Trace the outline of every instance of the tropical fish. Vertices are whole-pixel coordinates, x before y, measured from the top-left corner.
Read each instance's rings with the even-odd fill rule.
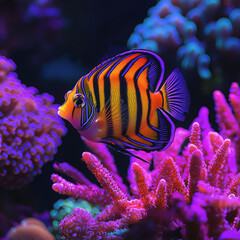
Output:
[[[118,55],[100,64],[79,80],[73,89],[65,94],[65,101],[63,105],[59,107],[58,114],[63,118],[68,120],[77,130],[83,137],[91,141],[106,143],[124,152],[128,149],[151,151],[156,150],[165,150],[172,142],[174,137],[175,127],[171,117],[184,122],[185,115],[188,111],[190,103],[190,99],[185,80],[178,69],[175,69],[165,81],[163,81],[164,69],[164,62],[158,55],[152,52],[144,50],[133,50]]]

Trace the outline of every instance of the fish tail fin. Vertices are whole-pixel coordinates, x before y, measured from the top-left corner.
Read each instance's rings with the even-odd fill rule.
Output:
[[[185,115],[183,114],[187,113],[190,105],[190,95],[187,88],[186,82],[184,78],[180,72],[179,69],[175,69],[169,76],[164,84],[160,90],[162,94],[163,98],[163,104],[162,108],[166,111],[173,117],[178,120],[183,121],[185,120]]]

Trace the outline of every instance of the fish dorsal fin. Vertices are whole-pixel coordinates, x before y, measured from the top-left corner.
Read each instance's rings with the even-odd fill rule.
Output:
[[[127,52],[123,53],[123,55],[126,54],[130,54],[128,55],[135,54],[139,54],[138,58],[141,57],[146,59],[146,63],[144,65],[139,68],[138,72],[135,77],[138,77],[142,71],[146,69],[147,67],[147,80],[149,85],[149,89],[153,92],[155,92],[159,90],[163,84],[162,82],[164,73],[164,63],[162,59],[155,53],[147,50],[134,50]],[[134,60],[135,59],[131,60],[134,61]]]
[[[147,60],[146,63],[139,72],[140,73],[147,67],[148,67],[147,72],[147,79],[149,84],[149,88],[152,92],[156,92],[159,91],[159,90],[163,84],[162,82],[164,73],[164,63],[162,59],[156,54],[150,51],[144,50],[133,50],[134,52],[138,52],[142,54]]]
[[[125,61],[125,67],[123,67],[121,72],[115,74],[120,74],[125,75],[130,68],[137,60],[141,58],[145,58],[146,59],[145,64],[139,67],[138,72],[137,74],[136,72],[136,78],[147,66],[147,80],[149,84],[149,89],[153,92],[155,92],[159,90],[162,85],[162,83],[164,72],[164,63],[162,59],[156,54],[150,51],[146,50],[132,50],[120,54],[112,58],[107,60],[96,67],[88,74],[88,81],[94,74],[98,78],[102,72],[110,66],[111,66],[105,77],[108,78],[111,72],[113,72],[116,67],[124,61]]]

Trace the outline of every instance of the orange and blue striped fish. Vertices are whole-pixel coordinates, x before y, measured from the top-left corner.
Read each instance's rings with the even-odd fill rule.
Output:
[[[81,77],[73,89],[65,94],[65,101],[63,105],[59,107],[58,114],[63,118],[68,120],[77,130],[83,137],[91,141],[99,142],[103,142],[122,150],[130,149],[150,151],[157,150],[163,150],[170,146],[174,138],[175,126],[171,118],[183,121],[190,105],[190,99],[185,80],[178,69],[175,69],[165,81],[163,81],[164,69],[164,62],[158,55],[152,52],[144,50],[133,50],[118,55],[104,62],[96,67],[86,75]]]

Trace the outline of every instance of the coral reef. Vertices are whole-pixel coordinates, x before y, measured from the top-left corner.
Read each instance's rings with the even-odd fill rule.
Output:
[[[1,144],[0,155],[0,186],[10,189],[19,188],[28,183],[38,174],[40,174],[43,164],[53,159],[54,154],[57,152],[57,148],[61,143],[61,137],[66,133],[66,129],[63,124],[62,120],[57,115],[57,110],[58,106],[53,104],[54,98],[50,95],[46,93],[38,96],[37,89],[23,85],[17,78],[16,74],[11,72],[15,69],[15,64],[11,61],[0,55],[0,140]]]
[[[26,218],[17,226],[11,229],[8,234],[6,238],[6,240],[51,240],[55,240],[54,236],[48,231],[46,227],[40,220],[33,218]]]
[[[240,62],[240,33],[239,29],[240,19],[240,5],[239,1],[201,0],[187,1],[189,0],[161,0],[153,7],[149,9],[148,16],[142,24],[137,25],[134,31],[128,41],[129,48],[148,49],[157,52],[166,60],[170,62],[177,61],[183,71],[195,72],[200,79],[207,80],[211,79],[211,83],[201,82],[208,86],[215,87],[214,84],[219,83],[223,79],[227,81],[231,74],[236,80],[239,75],[237,62]]]
[[[53,189],[61,194],[71,196],[77,199],[83,199],[91,203],[96,203],[102,206],[103,210],[93,218],[87,210],[79,208],[74,209],[71,215],[64,217],[59,226],[61,235],[68,239],[131,239],[131,229],[149,229],[150,224],[154,230],[150,233],[151,238],[138,238],[142,239],[161,239],[167,236],[173,235],[186,239],[230,239],[239,239],[240,185],[240,178],[237,172],[237,153],[238,145],[235,141],[238,124],[232,124],[238,120],[238,100],[240,90],[237,84],[233,82],[230,92],[230,100],[232,104],[234,113],[224,100],[222,94],[218,91],[214,92],[217,121],[224,137],[212,130],[208,118],[208,109],[204,107],[199,112],[199,116],[193,123],[190,130],[177,128],[174,141],[169,148],[161,152],[147,153],[134,151],[135,154],[153,162],[153,170],[150,169],[150,165],[135,158],[131,158],[128,174],[128,179],[130,183],[130,191],[129,193],[117,174],[112,158],[104,144],[86,142],[96,156],[88,152],[83,153],[82,158],[103,188],[90,182],[78,171],[66,163],[62,163],[56,167],[57,170],[72,178],[76,183],[68,181],[56,174],[52,174]],[[125,234],[110,234],[120,229],[129,229]],[[224,117],[228,107],[228,118]]]

